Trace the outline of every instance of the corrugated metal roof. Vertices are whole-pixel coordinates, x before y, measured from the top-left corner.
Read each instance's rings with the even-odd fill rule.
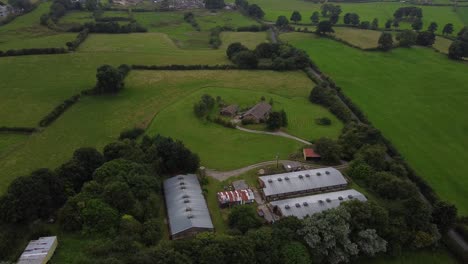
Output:
[[[255,200],[253,191],[250,189],[246,189],[242,190],[238,190],[230,191],[219,192],[217,193],[218,199],[219,202],[224,204],[224,203],[245,202],[251,201]]]
[[[271,109],[272,108],[271,105],[265,102],[260,102],[250,109],[244,114],[245,116],[249,115],[253,115],[255,118],[260,119],[264,117]]]
[[[310,190],[347,184],[347,182],[343,175],[337,169],[331,167],[325,168],[279,174],[258,177],[265,183],[263,191],[266,196],[291,193],[301,191]]]
[[[164,181],[164,191],[169,221],[171,235],[174,235],[188,229],[193,227],[200,228],[213,228],[213,226],[209,212],[197,176],[193,174],[187,175],[179,175],[168,179]]]
[[[346,190],[334,192],[319,194],[301,197],[282,200],[279,200],[269,203],[273,206],[277,206],[281,211],[283,216],[295,216],[300,219],[304,218],[308,215],[312,215],[329,209],[338,207],[342,202],[348,201],[352,199],[356,199],[362,201],[367,201],[366,197],[362,194],[354,189],[349,189],[351,190]]]
[[[18,264],[38,264],[45,263],[50,251],[55,250],[54,244],[57,240],[57,236],[51,236],[49,237],[41,237],[36,240],[31,240],[18,260]]]

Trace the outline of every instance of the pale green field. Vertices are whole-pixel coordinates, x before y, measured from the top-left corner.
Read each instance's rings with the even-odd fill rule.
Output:
[[[436,40],[434,44],[433,45],[434,48],[440,52],[445,54],[449,54],[448,53],[449,48],[452,43],[452,41],[448,39],[441,37],[436,37]]]
[[[221,35],[222,44],[218,50],[225,51],[230,44],[236,42],[240,42],[244,45],[250,49],[254,49],[257,45],[263,42],[268,42],[267,38],[268,36],[266,32],[222,32]]]
[[[334,27],[335,32],[334,35],[338,38],[342,39],[349,43],[364,49],[373,48],[378,47],[378,40],[383,32],[372,30],[366,30],[350,28],[340,27]]]

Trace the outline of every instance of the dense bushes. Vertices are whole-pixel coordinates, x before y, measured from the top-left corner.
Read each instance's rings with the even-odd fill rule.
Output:
[[[45,127],[49,125],[54,121],[70,107],[74,104],[79,100],[81,96],[79,94],[71,97],[67,99],[62,103],[54,108],[54,110],[47,115],[42,119],[40,121],[38,126]]]
[[[199,102],[195,103],[193,107],[194,114],[199,118],[206,117],[213,109],[215,105],[215,99],[211,96],[207,94],[203,94]]]
[[[315,86],[311,92],[309,96],[309,100],[313,103],[319,104],[324,106],[330,110],[336,116],[345,123],[347,123],[353,120],[353,117],[351,112],[347,107],[340,99],[337,95],[335,90],[334,90],[329,87],[327,87],[326,83],[324,83]]]
[[[126,65],[121,65],[117,68],[109,65],[103,65],[98,68],[96,76],[97,78],[97,82],[94,91],[97,94],[116,93],[123,89],[124,85],[124,79],[130,70],[130,66]]]
[[[222,42],[220,37],[221,31],[222,33],[222,28],[220,27],[216,27],[210,30],[210,36],[209,43],[212,48],[217,49],[221,46]]]
[[[71,31],[81,31],[86,28],[88,29],[90,33],[108,33],[115,34],[126,33],[130,33],[147,32],[147,29],[136,22],[131,22],[127,24],[120,24],[114,21],[109,22],[97,22],[99,23],[91,22],[85,23],[83,26],[72,28]]]
[[[29,49],[8,50],[4,52],[0,50],[0,57],[13,56],[33,55],[52,54],[62,54],[67,52],[68,51],[64,48],[33,48]]]
[[[72,51],[76,50],[82,42],[84,42],[88,36],[89,32],[89,30],[90,29],[86,28],[79,32],[79,33],[74,41],[68,42],[66,44],[69,50]]]
[[[449,55],[448,53],[449,58],[457,60],[461,60],[464,57],[468,57],[468,27],[464,27],[457,35],[457,39],[450,45],[449,50]]]
[[[236,0],[235,3],[238,8],[245,14],[253,18],[257,19],[261,19],[263,18],[265,14],[261,7],[256,4],[249,5],[248,1],[244,0]]]

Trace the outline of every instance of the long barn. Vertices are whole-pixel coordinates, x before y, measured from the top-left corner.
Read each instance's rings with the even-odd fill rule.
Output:
[[[187,175],[179,175],[168,179],[164,181],[164,193],[169,223],[171,238],[174,239],[178,239],[194,235],[201,232],[213,231],[214,229],[208,208],[199,183],[197,176],[193,174]]]
[[[343,175],[337,169],[329,167],[330,168],[325,168],[310,170],[271,175],[259,177],[259,183],[262,188],[264,197],[270,201],[285,198],[317,193],[340,190],[346,188],[348,183]]]

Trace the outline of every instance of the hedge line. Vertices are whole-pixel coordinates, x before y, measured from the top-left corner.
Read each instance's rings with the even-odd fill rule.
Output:
[[[80,99],[81,95],[77,94],[67,99],[57,106],[47,115],[39,122],[39,126],[41,127],[45,127],[49,125],[54,121],[70,107],[74,104]]]
[[[54,54],[60,54],[67,53],[67,50],[64,48],[33,48],[29,49],[8,50],[4,52],[0,50],[0,57],[14,56],[33,55]]]
[[[11,133],[20,133],[31,134],[38,131],[36,130],[38,129],[31,127],[7,127],[3,126],[1,127],[0,128],[0,132]]]
[[[69,50],[71,51],[75,51],[81,44],[81,43],[85,41],[89,34],[89,30],[90,29],[86,28],[81,31],[80,31],[75,40],[71,42],[67,42],[66,45],[67,45]]]

